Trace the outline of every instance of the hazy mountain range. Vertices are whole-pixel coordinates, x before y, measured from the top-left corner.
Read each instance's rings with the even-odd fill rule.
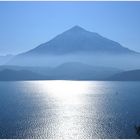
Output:
[[[107,80],[118,81],[140,81],[140,70],[129,70],[131,71],[126,71],[119,73],[115,74],[107,79]]]
[[[24,70],[16,70],[6,69],[1,71],[0,72],[0,80],[3,81],[13,81],[28,80],[41,80],[39,79],[43,80],[48,79],[50,78],[43,75],[38,74],[30,71]]]
[[[24,81],[25,80],[32,80],[33,78],[37,80],[39,79],[41,80],[45,79],[60,80],[103,80],[118,73],[118,72],[122,72],[122,70],[114,68],[108,67],[96,67],[89,65],[77,62],[68,62],[70,63],[65,63],[56,67],[34,67],[16,66],[1,66],[0,69],[0,79],[4,80],[12,79],[10,78],[11,76],[13,81],[14,78],[13,77],[15,77],[15,80],[21,80],[23,76]],[[19,72],[21,75],[21,77],[19,77]],[[29,75],[30,75],[30,77],[26,77]],[[5,71],[6,69],[6,73]],[[17,75],[16,73],[17,71]],[[28,73],[30,74],[27,74]]]
[[[127,70],[140,69],[140,55],[139,53],[129,49],[116,42],[106,38],[96,33],[88,31],[78,26],[75,26],[70,29],[62,33],[55,37],[51,40],[36,47],[26,52],[13,56],[9,59],[4,59],[3,63],[0,67],[0,80],[8,80],[8,78],[13,80],[15,74],[15,80],[28,80],[37,79],[35,80],[42,79],[59,79],[82,80],[118,80],[123,76],[127,76],[124,71]],[[128,74],[134,75],[132,73],[136,71],[132,71]]]
[[[140,81],[140,70],[123,71],[118,69],[112,68],[96,67],[89,66],[85,64],[73,63],[66,63],[54,68],[33,67],[22,67],[10,66],[6,66],[0,67],[0,81],[12,81],[31,80],[93,80],[112,81]]]

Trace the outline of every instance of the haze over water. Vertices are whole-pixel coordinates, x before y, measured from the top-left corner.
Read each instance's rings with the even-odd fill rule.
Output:
[[[65,139],[68,138],[104,138],[139,138],[135,131],[134,126],[140,124],[140,111],[139,107],[140,97],[140,82],[114,82],[92,81],[23,81],[21,82],[0,82],[0,138],[55,138],[59,139],[61,138]]]

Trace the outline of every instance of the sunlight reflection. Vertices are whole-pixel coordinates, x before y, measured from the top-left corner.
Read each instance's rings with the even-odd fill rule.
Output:
[[[32,92],[30,93],[33,93],[37,100],[41,101],[42,107],[40,111],[43,116],[45,116],[46,123],[47,122],[49,122],[49,127],[44,122],[43,127],[44,131],[46,131],[46,135],[50,135],[51,138],[57,138],[55,139],[66,138],[71,138],[69,139],[78,138],[78,139],[85,138],[91,138],[89,130],[90,126],[91,127],[88,123],[89,120],[94,122],[95,124],[95,118],[99,116],[93,115],[98,112],[99,108],[96,95],[102,94],[104,92],[101,90],[102,84],[102,82],[98,82],[94,81],[95,82],[87,81],[65,81],[57,80],[55,81],[47,81],[27,82],[26,82],[25,86],[28,82],[28,87],[34,87]],[[42,122],[42,117],[41,115],[40,122]],[[96,96],[91,96],[94,94]]]
[[[53,138],[83,138],[86,134],[84,133],[84,129],[85,129],[82,122],[83,120],[83,115],[85,111],[85,109],[84,107],[87,103],[87,98],[85,97],[88,92],[90,85],[88,82],[70,81],[49,81],[45,83],[43,82],[41,85],[43,90],[49,94],[49,96],[52,100],[55,105],[56,109],[57,117],[55,121],[58,125],[57,129],[55,132],[55,137]]]
[[[83,100],[80,98],[79,97],[85,93],[87,93],[89,88],[88,85],[83,82],[79,82],[81,83],[74,81],[49,81],[51,82],[47,82],[47,84],[45,83],[41,83],[43,84],[42,87],[43,85],[43,90],[47,90],[47,91],[51,97],[56,98],[54,99],[60,100],[61,104],[74,104],[83,103]]]

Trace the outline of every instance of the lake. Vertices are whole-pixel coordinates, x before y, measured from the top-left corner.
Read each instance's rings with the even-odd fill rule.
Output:
[[[134,127],[136,125],[140,125],[140,82],[123,82],[89,81],[17,81],[13,82],[0,82],[0,138],[18,138],[16,139],[25,138],[48,138],[64,139],[69,138],[74,139],[107,138],[139,138]]]

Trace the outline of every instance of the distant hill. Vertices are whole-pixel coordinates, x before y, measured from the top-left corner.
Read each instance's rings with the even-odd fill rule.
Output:
[[[55,67],[36,67],[10,66],[0,66],[0,80],[36,80],[40,79],[40,80],[44,79],[65,80],[103,80],[117,73],[122,72],[122,70],[114,68],[108,67],[97,67],[82,63],[76,62],[68,62],[70,63],[65,63],[61,65],[59,65]]]
[[[125,71],[114,75],[107,79],[107,80],[118,81],[140,81],[140,70],[132,70],[128,71]]]
[[[17,71],[25,70],[28,71],[40,74],[41,75],[45,75],[49,73],[52,69],[51,67],[45,67],[31,66],[23,66],[9,65],[0,65],[0,71],[2,71],[6,69]]]
[[[0,81],[12,81],[27,80],[38,80],[43,79],[41,80],[47,79],[47,77],[42,75],[37,74],[33,72],[25,70],[20,70],[18,71],[14,70],[6,69],[1,71],[0,72]]]
[[[52,75],[53,79],[59,79],[66,80],[64,79],[75,80],[102,80],[112,75],[122,71],[122,70],[114,68],[108,67],[97,67],[81,63],[77,62],[68,62],[70,63],[65,63],[56,67],[51,70],[50,75]]]
[[[0,66],[0,81],[6,81],[33,80],[97,80],[116,81],[140,81],[140,70],[136,70],[124,71],[119,69],[108,67],[97,67],[81,63],[77,62],[68,62],[70,63],[65,63],[56,67],[50,67],[52,68],[46,67],[30,67],[10,66]]]

